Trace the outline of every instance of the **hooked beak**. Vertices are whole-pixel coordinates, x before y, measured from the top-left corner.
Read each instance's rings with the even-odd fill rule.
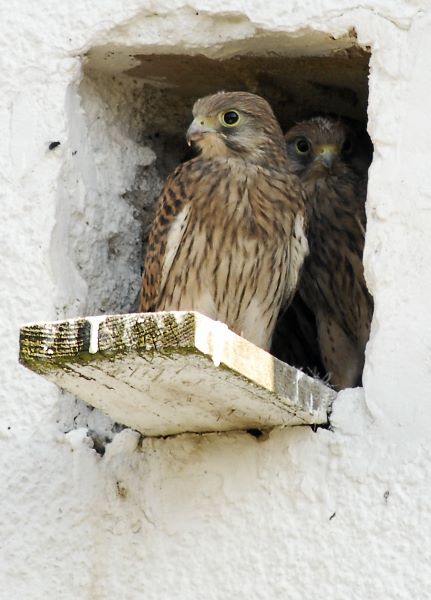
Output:
[[[317,156],[318,160],[319,160],[329,169],[331,169],[339,153],[338,147],[335,145],[321,145],[315,149]]]
[[[215,133],[215,129],[210,126],[205,120],[205,119],[200,117],[196,117],[192,122],[189,127],[186,134],[186,140],[188,145],[191,146],[192,142],[196,140],[206,133]]]

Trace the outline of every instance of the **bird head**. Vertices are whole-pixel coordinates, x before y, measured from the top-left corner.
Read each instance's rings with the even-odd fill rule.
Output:
[[[294,125],[286,134],[288,162],[290,169],[300,177],[313,175],[315,177],[322,178],[345,173],[351,168],[361,174],[366,171],[372,159],[369,153],[369,148],[365,149],[365,136],[369,139],[364,132],[361,138],[346,122],[327,116],[313,118]]]
[[[237,158],[259,164],[276,160],[286,160],[284,139],[279,125],[268,102],[259,96],[244,92],[220,92],[197,100],[193,108],[193,114],[194,118],[188,129],[186,137],[189,145],[195,144],[204,158]],[[280,155],[274,159],[273,154]]]

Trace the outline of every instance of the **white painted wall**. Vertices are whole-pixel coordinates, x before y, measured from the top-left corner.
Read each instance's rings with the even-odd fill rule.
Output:
[[[429,96],[431,91],[431,5],[429,0],[271,0],[261,1],[199,0],[107,0],[91,3],[44,0],[1,5],[0,11],[0,190],[2,221],[0,228],[1,382],[0,458],[2,491],[0,495],[0,598],[11,599],[226,599],[426,599],[431,590],[431,431],[431,322],[428,311],[431,288],[431,165]],[[92,105],[88,98],[95,81],[81,82],[81,54],[93,46],[116,43],[156,50],[223,52],[223,44],[257,36],[262,49],[269,34],[321,31],[340,36],[355,26],[360,43],[372,46],[368,127],[376,148],[369,188],[366,269],[376,308],[365,373],[365,390],[343,391],[335,405],[332,431],[303,428],[275,431],[262,443],[246,434],[214,435],[142,440],[129,429],[116,434],[109,419],[88,408],[18,365],[18,328],[21,323],[113,309],[123,310],[137,289],[140,233],[131,204],[121,199],[125,191],[133,189],[136,164],[151,166],[154,156],[134,135],[133,123],[121,111],[128,98],[118,93],[118,103]],[[93,449],[86,429],[113,440],[102,459]],[[62,141],[55,151],[47,150],[50,141]],[[115,237],[118,232],[130,231],[130,239]]]

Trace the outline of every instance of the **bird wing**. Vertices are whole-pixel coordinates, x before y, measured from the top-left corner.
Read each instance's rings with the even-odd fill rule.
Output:
[[[142,279],[139,312],[149,312],[157,310],[157,304],[162,289],[181,241],[185,228],[184,224],[187,220],[189,197],[187,182],[188,163],[180,165],[168,178],[159,199],[158,207],[153,225],[149,235]]]
[[[294,191],[297,200],[301,200],[301,204],[297,208],[293,218],[290,233],[290,238],[288,264],[288,274],[282,306],[280,312],[283,313],[289,306],[298,288],[305,258],[309,255],[309,248],[307,236],[308,230],[308,220],[306,214],[305,206],[307,201],[305,192],[300,184]]]

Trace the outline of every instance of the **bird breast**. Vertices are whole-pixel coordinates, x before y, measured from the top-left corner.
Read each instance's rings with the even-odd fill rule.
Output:
[[[290,235],[295,219],[295,212],[286,200],[283,180],[257,169],[233,167],[228,164],[226,168],[201,179],[197,192],[177,217],[168,235],[162,278],[162,310],[196,310],[214,319],[223,321],[233,330],[261,347],[268,349],[277,317],[283,300],[288,279],[290,251]]]

